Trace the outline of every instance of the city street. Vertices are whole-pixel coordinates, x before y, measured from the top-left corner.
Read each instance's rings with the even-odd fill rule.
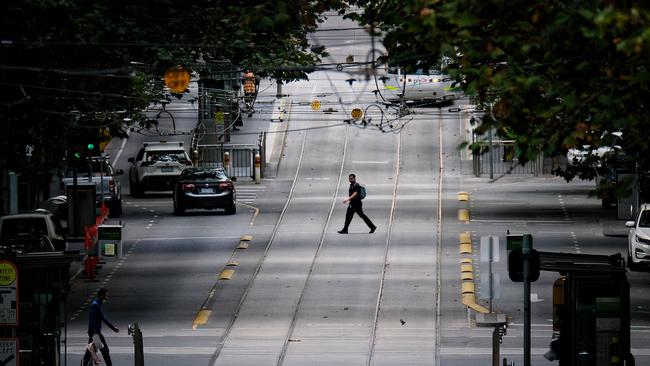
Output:
[[[133,364],[133,338],[127,334],[127,325],[137,323],[143,332],[145,364],[161,366],[272,365],[491,365],[492,329],[475,326],[475,311],[462,305],[459,234],[470,232],[474,273],[480,273],[480,237],[490,235],[500,238],[500,259],[494,270],[500,275],[501,295],[490,306],[511,319],[501,346],[501,357],[523,365],[523,287],[508,278],[505,233],[531,233],[537,250],[570,253],[627,255],[624,222],[615,220],[615,211],[603,210],[598,199],[588,196],[594,182],[566,181],[551,175],[510,175],[494,180],[472,174],[472,162],[458,146],[467,138],[472,108],[467,99],[456,100],[454,108],[415,108],[411,114],[398,118],[394,111],[376,103],[375,80],[360,74],[329,70],[312,73],[309,80],[282,85],[285,119],[270,121],[278,105],[275,82],[264,80],[254,114],[243,118],[244,126],[231,137],[238,142],[253,142],[261,131],[281,131],[269,135],[277,149],[260,184],[244,177],[235,182],[239,207],[236,215],[198,210],[174,217],[171,193],[149,193],[141,199],[129,196],[128,158],[134,156],[144,141],[190,141],[190,132],[196,123],[196,107],[186,96],[165,106],[175,119],[161,117],[159,128],[170,133],[164,136],[149,131],[131,131],[128,140],[113,140],[108,148],[114,167],[123,169],[123,258],[106,258],[94,283],[75,275],[68,303],[66,364],[77,366],[85,348],[89,301],[100,286],[110,289],[110,299],[103,305],[107,318],[121,330],[116,334],[103,327],[115,366]],[[544,272],[532,286],[532,365],[554,365],[543,357],[552,337],[552,286],[559,273]],[[650,297],[647,292],[649,273],[631,272],[628,277],[631,288],[632,351],[638,365],[650,364]],[[370,41],[362,30],[344,30],[319,39],[334,50],[325,62],[342,63],[349,54],[363,60],[371,50]],[[359,217],[354,217],[348,234],[337,234],[344,224],[350,172],[368,188],[362,207],[378,228],[372,235]],[[352,108],[361,108],[372,121],[369,125],[349,121]],[[346,23],[334,16],[323,29],[345,28]],[[458,209],[469,209],[469,220],[460,220]],[[468,192],[469,201],[458,201],[458,192]],[[476,275],[477,297],[481,279]],[[319,100],[319,110],[309,103]]]

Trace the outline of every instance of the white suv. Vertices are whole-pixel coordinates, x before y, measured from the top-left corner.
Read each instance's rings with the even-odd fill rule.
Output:
[[[142,147],[135,158],[132,157],[127,160],[132,163],[129,172],[129,178],[131,195],[137,197],[143,195],[145,191],[171,191],[181,172],[186,168],[192,166],[190,158],[185,150],[182,142],[146,142]]]
[[[641,206],[635,221],[627,221],[625,225],[630,228],[628,236],[628,268],[633,271],[642,265],[650,265],[650,204],[641,204]]]

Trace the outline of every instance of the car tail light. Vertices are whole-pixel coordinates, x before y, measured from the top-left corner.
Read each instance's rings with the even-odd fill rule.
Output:
[[[109,189],[112,192],[116,191],[115,190],[115,184],[113,180],[114,179],[110,179],[108,183]]]
[[[233,186],[232,182],[223,182],[219,184],[219,189],[228,190],[232,190]]]
[[[186,183],[182,185],[182,189],[185,191],[193,191],[195,189],[195,185],[191,183]]]

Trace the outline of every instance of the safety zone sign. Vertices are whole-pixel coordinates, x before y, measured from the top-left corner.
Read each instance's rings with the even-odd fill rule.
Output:
[[[18,325],[18,271],[16,265],[8,261],[0,261],[0,325]],[[0,366],[2,360],[0,357]]]
[[[0,338],[0,366],[18,366],[18,338]]]

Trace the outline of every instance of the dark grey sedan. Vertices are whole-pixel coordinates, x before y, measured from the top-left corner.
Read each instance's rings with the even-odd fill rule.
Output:
[[[188,209],[224,209],[227,214],[236,214],[236,194],[233,179],[230,179],[222,168],[210,168],[190,167],[183,170],[175,185],[173,195],[174,215],[182,215]]]

